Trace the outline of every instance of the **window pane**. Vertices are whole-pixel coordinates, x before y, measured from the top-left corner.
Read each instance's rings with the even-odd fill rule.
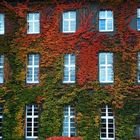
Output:
[[[4,34],[4,14],[0,14],[0,34]]]
[[[39,65],[39,55],[37,54],[35,55],[34,56],[34,65]]]
[[[71,75],[70,74],[71,81],[75,81],[75,67],[71,67],[71,71],[70,73]]]
[[[71,19],[75,19],[76,21],[76,12],[74,11],[72,12],[70,12],[70,17]]]
[[[102,65],[100,64],[105,64],[105,53],[100,53],[99,56],[99,64]]]
[[[67,67],[65,68],[64,69],[64,81],[69,81],[69,71]]]
[[[140,15],[140,8],[138,8],[137,11],[137,16],[139,19]]]
[[[64,108],[64,112],[68,112],[68,106],[65,106]]]
[[[99,13],[99,17],[100,19],[103,18],[104,20],[105,16],[105,11],[100,11]]]
[[[39,22],[34,22],[34,31],[35,33],[39,33],[40,31],[40,26]]]
[[[4,14],[0,14],[0,22],[3,22],[4,20]]]
[[[109,134],[109,138],[114,138],[114,135],[113,134]]]
[[[0,83],[3,83],[3,76],[4,78],[3,73],[3,68],[0,68]]]
[[[4,56],[2,55],[0,55],[0,66],[3,66],[4,62]]]
[[[33,55],[29,55],[28,60],[28,65],[34,65],[32,64],[33,60]]]
[[[102,138],[106,138],[106,134],[102,133],[101,136]]]
[[[140,29],[140,18],[137,18],[137,29]]]
[[[105,75],[106,75],[105,72],[105,68],[104,67],[100,67],[100,79],[99,79],[101,83],[101,81],[105,81],[106,80]]]
[[[29,33],[33,33],[33,22],[29,22],[28,25],[28,31]]]
[[[39,79],[38,80],[39,74],[39,68],[35,68],[34,71],[34,81],[38,81]]]
[[[107,11],[107,18],[113,18],[113,12],[111,11]]]
[[[67,53],[64,57],[64,64],[67,65],[69,64],[69,55]]]
[[[107,81],[113,81],[113,71],[112,67],[109,67],[108,70],[108,77]]]
[[[140,71],[138,71],[138,82],[140,82]]]
[[[107,63],[112,65],[113,63],[113,54],[112,53],[108,53],[107,56],[107,60],[108,62]]]
[[[69,17],[69,12],[64,12],[63,15],[63,19],[68,19]]]
[[[38,13],[34,13],[34,18],[35,20],[39,20],[40,16],[40,14]]]
[[[113,20],[109,19],[107,21],[107,30],[113,30]]]
[[[29,20],[33,20],[33,13],[32,15],[31,13],[27,15],[27,19]]]
[[[27,75],[27,81],[32,81],[32,68],[28,68]]]
[[[31,136],[32,135],[30,131],[29,133],[28,131],[27,136]]]
[[[67,21],[63,21],[63,31],[69,31],[69,22]]]
[[[101,19],[99,21],[99,30],[105,30],[105,20]]]
[[[76,21],[71,21],[70,24],[70,31],[75,31],[76,29]]]
[[[75,55],[73,53],[71,56],[71,65],[75,65]]]

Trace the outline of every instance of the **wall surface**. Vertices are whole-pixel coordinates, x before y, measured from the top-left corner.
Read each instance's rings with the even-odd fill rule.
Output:
[[[136,25],[137,8],[139,7],[139,3],[134,1],[110,0],[107,2],[103,0],[97,2],[93,0],[88,2],[84,1],[65,1],[61,2],[57,1],[52,1],[52,3],[45,1],[32,2],[28,1],[24,3],[13,3],[0,2],[0,13],[5,13],[5,34],[0,36],[0,54],[3,54],[5,58],[4,71],[4,83],[0,85],[0,102],[3,107],[3,117],[4,115],[2,130],[4,140],[23,140],[25,136],[25,106],[31,104],[38,104],[39,108],[39,140],[43,140],[47,137],[60,136],[62,135],[63,122],[63,109],[65,105],[73,105],[76,110],[76,122],[77,136],[81,136],[85,140],[96,140],[100,139],[100,119],[102,106],[109,105],[112,107],[115,118],[115,136],[117,140],[130,140],[134,139],[134,131],[137,125],[137,117],[140,113],[140,86],[137,81],[138,65],[138,52],[140,52],[140,33],[137,29]],[[99,81],[99,69],[98,58],[99,52],[112,52],[114,55],[114,84],[101,84]],[[27,84],[26,81],[28,55],[32,53],[36,53],[40,54],[39,76],[39,84]],[[76,84],[63,84],[64,64],[64,55],[73,53],[76,55]],[[62,33],[62,12],[76,9],[77,13],[77,29],[75,33],[71,34]],[[98,27],[99,10],[112,10],[114,15],[114,32],[99,32]],[[29,12],[40,12],[41,16],[40,20],[41,28],[40,34],[27,34],[27,27],[28,27],[26,19]]]

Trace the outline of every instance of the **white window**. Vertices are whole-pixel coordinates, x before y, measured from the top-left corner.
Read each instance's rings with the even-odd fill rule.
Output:
[[[0,34],[4,34],[4,29],[5,31],[4,26],[4,14],[0,14]]]
[[[36,105],[27,105],[26,108],[26,139],[31,139],[31,140],[39,138],[38,137],[38,115],[39,117],[38,112],[38,106]]]
[[[67,11],[69,12],[64,12],[63,15],[63,32],[66,33],[72,33],[76,31],[76,11]]]
[[[137,30],[140,30],[140,8],[138,8],[137,11]]]
[[[66,54],[64,58],[64,76],[63,83],[75,83],[75,55],[73,54]]]
[[[137,78],[139,83],[140,81],[140,51],[138,54],[138,77]]]
[[[4,107],[0,106],[0,140],[2,139],[2,128],[3,116],[3,108]]]
[[[0,55],[0,83],[3,83],[4,81],[4,56],[2,55]]]
[[[28,60],[27,73],[27,77],[26,82],[29,83],[39,83],[39,61],[40,57],[39,54],[31,54],[28,56]]]
[[[27,34],[36,34],[40,33],[40,14],[38,13],[30,13],[27,15],[27,19],[28,27]]]
[[[112,110],[109,106],[105,106],[105,107],[101,109],[101,129],[100,136],[100,140],[115,140],[115,125],[114,121],[115,123],[114,116]]]
[[[114,28],[113,25],[114,27],[113,18],[113,12],[111,11],[100,11],[99,14],[99,31],[102,32],[106,32],[115,30],[112,28]]]
[[[75,121],[75,111],[74,107],[70,106],[65,106],[64,109],[64,114],[63,129],[63,134],[61,135],[71,137],[76,136],[76,132]]]
[[[113,83],[114,82],[114,78],[113,65],[113,53],[99,53],[99,79],[100,83]]]

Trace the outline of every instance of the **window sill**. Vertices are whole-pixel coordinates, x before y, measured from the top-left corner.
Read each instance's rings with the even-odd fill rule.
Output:
[[[99,32],[114,32],[114,30],[99,30]]]
[[[114,84],[114,80],[112,83],[112,81],[108,82],[100,82],[100,81],[98,82],[102,85],[107,85],[111,84],[109,85]]]
[[[26,82],[26,84],[39,84],[39,80],[38,82]]]
[[[63,81],[63,84],[75,84],[75,81]]]
[[[62,33],[67,34],[72,34],[76,32],[77,31],[65,31],[67,32],[62,31]]]
[[[40,32],[36,32],[38,33],[27,33],[27,35],[31,35],[40,34]]]

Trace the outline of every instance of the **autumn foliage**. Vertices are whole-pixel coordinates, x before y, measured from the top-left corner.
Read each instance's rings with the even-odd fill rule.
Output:
[[[38,104],[40,109],[39,128],[40,139],[55,140],[67,140],[81,140],[81,138],[52,137],[62,135],[63,113],[63,106],[71,104],[75,106],[77,115],[75,119],[77,126],[77,135],[80,136],[86,140],[98,140],[100,136],[100,110],[102,106],[108,104],[112,106],[115,115],[116,131],[116,139],[125,140],[133,139],[133,133],[136,123],[136,118],[139,112],[140,96],[140,86],[137,82],[138,61],[137,56],[140,51],[140,33],[137,29],[136,18],[138,5],[137,1],[127,0],[93,0],[89,1],[83,0],[79,1],[75,0],[71,1],[62,0],[42,1],[36,1],[36,2],[28,0],[21,2],[10,3],[3,0],[4,1],[0,1],[0,12],[5,14],[6,25],[5,30],[5,34],[0,36],[0,53],[5,55],[5,82],[0,87],[0,102],[4,107],[4,112],[3,135],[5,140],[16,140],[14,139],[23,140],[25,135],[25,106],[29,104]],[[101,52],[112,52],[114,55],[114,84],[99,84],[99,76],[98,54]],[[27,84],[26,79],[28,55],[31,53],[40,53],[39,80],[39,84]],[[64,62],[64,54],[74,53],[76,56],[76,84],[63,84]],[[77,29],[75,33],[67,34],[62,32],[62,12],[76,9],[77,13]],[[114,32],[99,32],[98,22],[99,10],[108,10],[106,9],[112,10],[114,18]],[[27,34],[27,12],[39,12],[41,16],[40,21],[40,34]]]

